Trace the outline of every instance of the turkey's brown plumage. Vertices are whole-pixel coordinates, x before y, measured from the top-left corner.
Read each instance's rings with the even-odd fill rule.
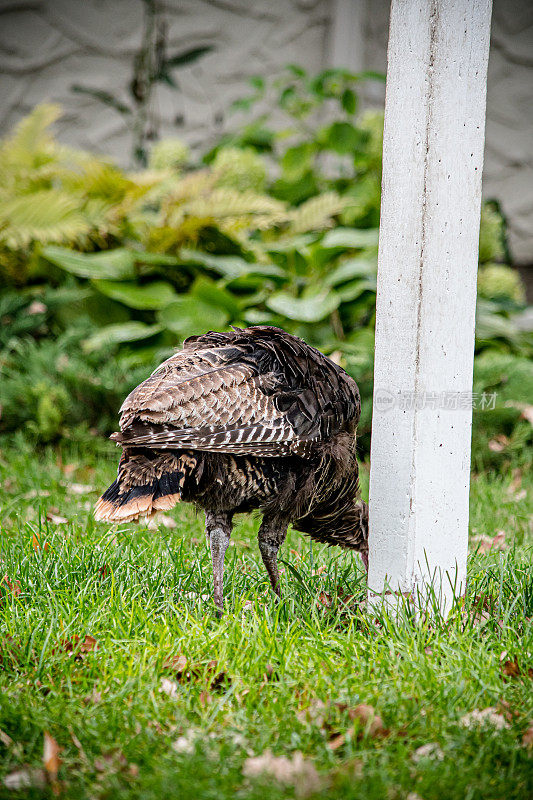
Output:
[[[215,575],[215,601],[222,605],[221,565],[231,530],[232,514],[259,508],[264,514],[259,536],[261,552],[275,591],[279,591],[276,555],[289,523],[320,541],[367,552],[367,506],[358,499],[358,471],[355,432],[360,413],[358,385],[340,367],[301,340],[277,328],[260,326],[226,333],[210,333],[186,340],[183,349],[172,356],[128,396],[121,407],[120,432],[111,437],[124,448],[116,480],[97,502],[96,519],[124,522],[171,507],[180,500],[189,501],[206,510],[206,528],[211,545]]]

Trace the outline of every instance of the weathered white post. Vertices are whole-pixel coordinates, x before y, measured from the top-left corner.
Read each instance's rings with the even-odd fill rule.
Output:
[[[392,0],[387,73],[377,305],[375,371],[370,487],[370,547],[369,602],[376,605],[383,597],[394,602],[400,592],[423,604],[430,593],[437,597],[443,613],[464,590],[467,558],[472,382],[477,266],[491,0]]]

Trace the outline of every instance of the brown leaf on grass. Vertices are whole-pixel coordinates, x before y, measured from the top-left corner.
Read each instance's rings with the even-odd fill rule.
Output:
[[[516,656],[513,660],[509,659],[504,662],[501,667],[501,671],[504,678],[513,678],[526,677],[533,678],[533,667],[526,670],[521,669]]]
[[[522,411],[521,417],[526,420],[532,425],[533,425],[533,405],[527,405]]]
[[[102,693],[95,688],[93,688],[91,694],[84,697],[84,702],[88,704],[88,703],[97,704],[102,701]]]
[[[0,728],[0,742],[7,748],[11,747],[13,743],[13,739],[6,733],[2,730]]]
[[[83,657],[94,650],[98,649],[98,644],[96,639],[90,635],[86,635],[83,640],[76,634],[69,639],[65,639],[61,642],[59,648],[52,648],[52,655],[61,652],[74,653],[76,660],[83,660]]]
[[[502,550],[507,549],[506,538],[506,532],[500,529],[494,537],[492,537],[485,535],[480,535],[472,537],[471,541],[475,546],[475,550],[481,553],[487,553],[493,550]]]
[[[512,479],[506,491],[508,495],[513,496],[521,489],[522,483],[523,474],[521,468],[515,468],[512,472]]]
[[[43,765],[49,779],[52,783],[56,781],[59,768],[61,761],[59,756],[61,749],[56,741],[46,730],[44,733],[43,756]]]
[[[33,489],[21,496],[23,500],[30,500],[38,498],[42,499],[50,496],[50,491],[42,490],[37,490]]]
[[[163,663],[163,669],[181,673],[185,670],[187,665],[187,661],[186,657],[182,654],[177,654],[166,659]]]
[[[41,543],[41,541],[37,535],[33,532],[32,541],[32,546],[35,551],[44,550],[46,553],[49,549],[49,544],[46,542]]]
[[[419,763],[421,760],[426,758],[440,761],[444,759],[444,754],[438,743],[434,742],[430,742],[417,748],[413,753],[411,757],[414,763]]]
[[[205,708],[212,702],[212,698],[211,695],[206,691],[204,690],[200,692],[199,698],[199,702],[202,707]]]
[[[529,749],[533,749],[533,725],[530,725],[523,735],[522,740],[522,745]]]
[[[74,463],[68,463],[70,464],[60,465],[61,469],[64,475],[68,477],[74,473],[78,468],[80,464]]]
[[[508,437],[502,434],[500,434],[493,439],[489,441],[488,446],[489,450],[498,453],[503,451],[509,443]]]
[[[383,737],[388,735],[389,731],[384,726],[381,717],[377,715],[373,706],[365,704],[361,704],[348,710],[349,717],[354,721],[359,721],[365,728],[365,732],[372,737]]]
[[[345,733],[337,733],[332,735],[328,741],[327,745],[330,750],[335,751],[345,743],[346,737]]]
[[[6,573],[0,582],[0,588],[7,589],[8,593],[9,593],[16,597],[20,595],[21,589],[20,581],[18,580],[11,581]]]
[[[326,608],[332,608],[333,602],[331,595],[323,591],[319,593],[317,605],[319,609],[321,605]]]
[[[68,519],[60,515],[49,510],[46,515],[46,519],[50,522],[57,525],[64,524],[68,523]]]
[[[157,530],[161,526],[162,526],[168,529],[174,529],[177,527],[177,523],[174,518],[168,515],[162,513],[158,513],[149,519],[147,526],[148,530]]]
[[[83,495],[89,494],[96,491],[95,487],[89,484],[85,484],[79,483],[73,482],[75,483],[65,483],[61,484],[66,488],[68,494]]]
[[[3,778],[3,782],[7,789],[14,791],[20,791],[24,789],[37,788],[43,789],[46,785],[46,773],[43,769],[29,766],[25,766],[10,773]]]
[[[7,663],[15,665],[19,664],[23,659],[23,650],[20,644],[12,637],[6,634],[0,638],[0,664],[5,664]]]
[[[267,664],[265,669],[265,673],[263,677],[264,681],[279,681],[279,675],[275,667],[271,664]]]
[[[306,708],[302,709],[296,713],[297,719],[303,724],[313,724],[320,728],[324,725],[326,716],[327,708],[325,703],[318,698],[314,698]]]
[[[465,715],[460,719],[460,723],[463,727],[472,728],[478,726],[490,725],[499,730],[510,727],[502,714],[498,712],[496,708],[492,707],[488,707],[481,710],[475,709]]]
[[[306,797],[322,789],[322,782],[314,764],[297,750],[291,758],[284,756],[275,757],[268,748],[264,753],[258,756],[246,758],[242,771],[244,776],[250,778],[257,778],[263,775],[272,776],[278,783],[294,787],[297,796]]]
[[[177,688],[178,689],[177,683],[166,678],[161,678],[161,684],[160,688],[161,692],[166,694],[173,699],[178,696]]]

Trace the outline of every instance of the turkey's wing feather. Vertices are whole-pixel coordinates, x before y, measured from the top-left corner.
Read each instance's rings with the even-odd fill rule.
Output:
[[[287,444],[297,439],[297,433],[288,421],[285,414],[277,409],[273,397],[265,393],[265,387],[270,389],[280,381],[268,373],[260,375],[255,367],[238,362],[233,364],[227,362],[234,348],[205,349],[194,353],[182,351],[171,357],[127,397],[121,408],[121,433],[112,435],[118,443],[164,449],[186,447],[198,450],[219,451],[236,454],[252,454],[279,455],[288,453]]]
[[[357,423],[360,407],[357,385],[349,376],[320,353],[296,338],[278,329],[258,327],[232,333],[208,334],[186,341],[183,349],[165,362],[144,382],[127,397],[121,409],[121,433],[112,436],[118,443],[156,448],[186,448],[243,455],[274,456],[292,453],[306,455],[313,443]]]

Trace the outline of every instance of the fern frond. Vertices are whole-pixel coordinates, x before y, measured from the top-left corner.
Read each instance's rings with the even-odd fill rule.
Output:
[[[333,217],[343,211],[347,204],[346,200],[334,192],[328,192],[312,198],[303,203],[296,209],[291,212],[289,216],[290,221],[289,230],[291,234],[304,233],[309,231],[318,230],[329,227],[333,224]]]
[[[52,190],[43,190],[32,194],[13,198],[0,203],[0,240],[13,249],[26,247],[33,241],[44,243],[71,241],[90,230],[90,225],[79,208],[79,201],[67,194]]]

